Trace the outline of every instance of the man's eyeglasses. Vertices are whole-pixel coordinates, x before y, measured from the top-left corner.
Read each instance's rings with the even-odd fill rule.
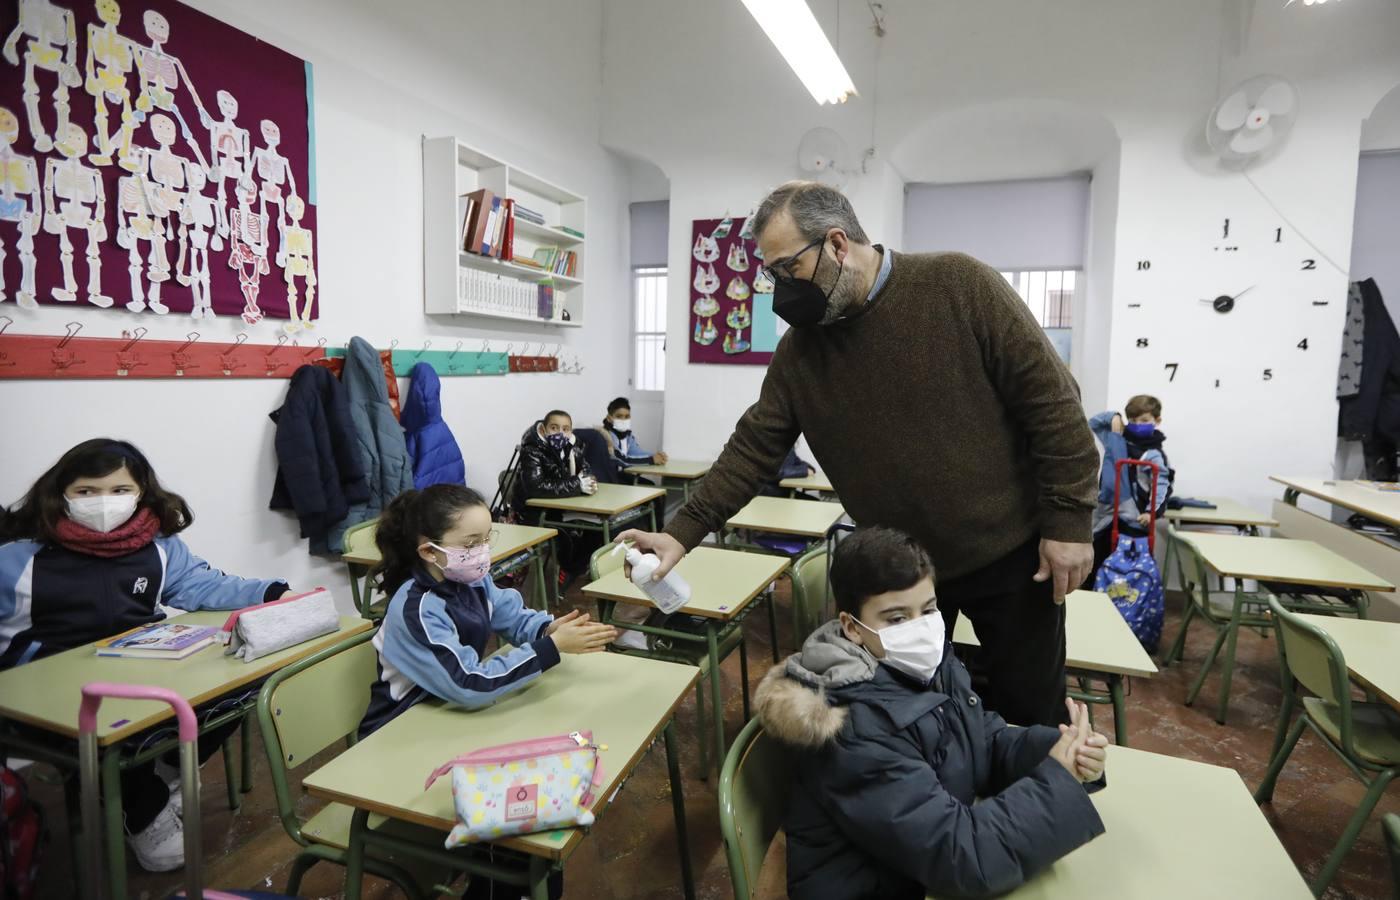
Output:
[[[766,264],[761,267],[765,275],[775,283],[790,284],[798,280],[792,273],[792,268],[803,254],[814,248],[824,244],[827,237],[823,236],[809,243],[795,253],[785,258]]]

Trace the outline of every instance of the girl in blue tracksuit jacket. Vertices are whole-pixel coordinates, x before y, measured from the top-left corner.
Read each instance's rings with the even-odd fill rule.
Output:
[[[235,609],[279,598],[289,588],[284,581],[247,579],[224,574],[191,553],[178,534],[194,521],[189,507],[181,497],[164,489],[143,453],[130,443],[99,437],[73,447],[37,481],[16,508],[4,510],[0,530],[0,669],[6,669],[164,619],[167,607],[189,611]],[[153,762],[128,768],[123,778],[123,804],[130,844],[147,870],[165,871],[183,866],[183,850],[176,803]],[[225,736],[215,731],[200,737],[201,759],[209,757]]]

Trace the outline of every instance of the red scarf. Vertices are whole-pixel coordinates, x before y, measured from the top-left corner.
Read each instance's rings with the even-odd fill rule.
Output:
[[[141,508],[127,521],[111,532],[98,532],[76,522],[65,516],[55,526],[55,539],[61,545],[76,552],[104,558],[111,558],[129,554],[150,544],[159,532],[160,521],[149,508]]]

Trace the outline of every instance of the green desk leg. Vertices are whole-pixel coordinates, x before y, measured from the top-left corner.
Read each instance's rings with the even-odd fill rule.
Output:
[[[772,659],[775,664],[780,661],[780,653],[778,643],[775,606],[776,602],[776,592],[774,583],[769,585],[770,592],[767,598],[767,607],[771,646]]]
[[[540,611],[549,611],[549,600],[545,583],[545,571],[543,561],[543,552],[537,547],[532,549],[532,557],[530,563],[530,571],[535,584],[532,594]]]
[[[721,684],[720,661],[716,630],[713,620],[706,619],[706,638],[710,668],[709,674],[711,683],[715,752],[715,764],[717,772],[722,769],[725,755],[724,718],[723,698]]]
[[[346,860],[346,881],[345,900],[360,900],[361,896],[365,853],[364,834],[367,827],[368,811],[356,808],[352,816],[348,840]]]
[[[232,735],[223,742],[221,749],[225,774],[229,810],[237,811],[240,805],[239,778],[239,772],[233,752],[234,741]]]
[[[1216,721],[1220,724],[1225,724],[1238,634],[1244,601],[1242,587],[1242,579],[1235,578],[1235,599],[1230,622],[1227,628],[1225,654],[1222,664],[1222,677],[1218,710]]]
[[[1128,746],[1128,731],[1126,718],[1122,676],[1114,674],[1107,676],[1106,680],[1108,685],[1114,714],[1115,743],[1119,746]]]
[[[358,564],[348,563],[350,585],[354,604],[361,617],[368,619],[373,618],[370,612],[369,585],[364,583],[362,592],[361,578],[368,575],[368,567],[362,566]]]
[[[251,750],[252,713],[245,713],[241,721],[240,730],[241,788],[242,793],[248,793],[252,791],[252,780],[253,758]]]
[[[689,849],[682,783],[675,737],[674,718],[671,718],[663,731],[663,735],[672,797],[678,847],[682,873],[684,897],[688,900],[695,900],[695,887]]]
[[[1286,487],[1283,498],[1284,502],[1290,505],[1297,506],[1297,503],[1300,493],[1297,489],[1290,487]]]
[[[111,897],[128,897],[127,884],[126,855],[120,774],[120,747],[116,745],[107,748],[101,762],[101,775],[108,859],[108,883]]]
[[[529,888],[531,900],[549,900],[548,883],[549,863],[541,857],[531,856],[529,862]]]

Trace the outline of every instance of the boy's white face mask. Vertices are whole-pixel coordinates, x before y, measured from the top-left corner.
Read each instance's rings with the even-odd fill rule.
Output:
[[[884,653],[880,661],[926,685],[931,681],[941,662],[944,654],[946,625],[941,614],[936,610],[916,618],[880,629],[873,629],[852,615],[852,620],[868,631],[875,634]]]

